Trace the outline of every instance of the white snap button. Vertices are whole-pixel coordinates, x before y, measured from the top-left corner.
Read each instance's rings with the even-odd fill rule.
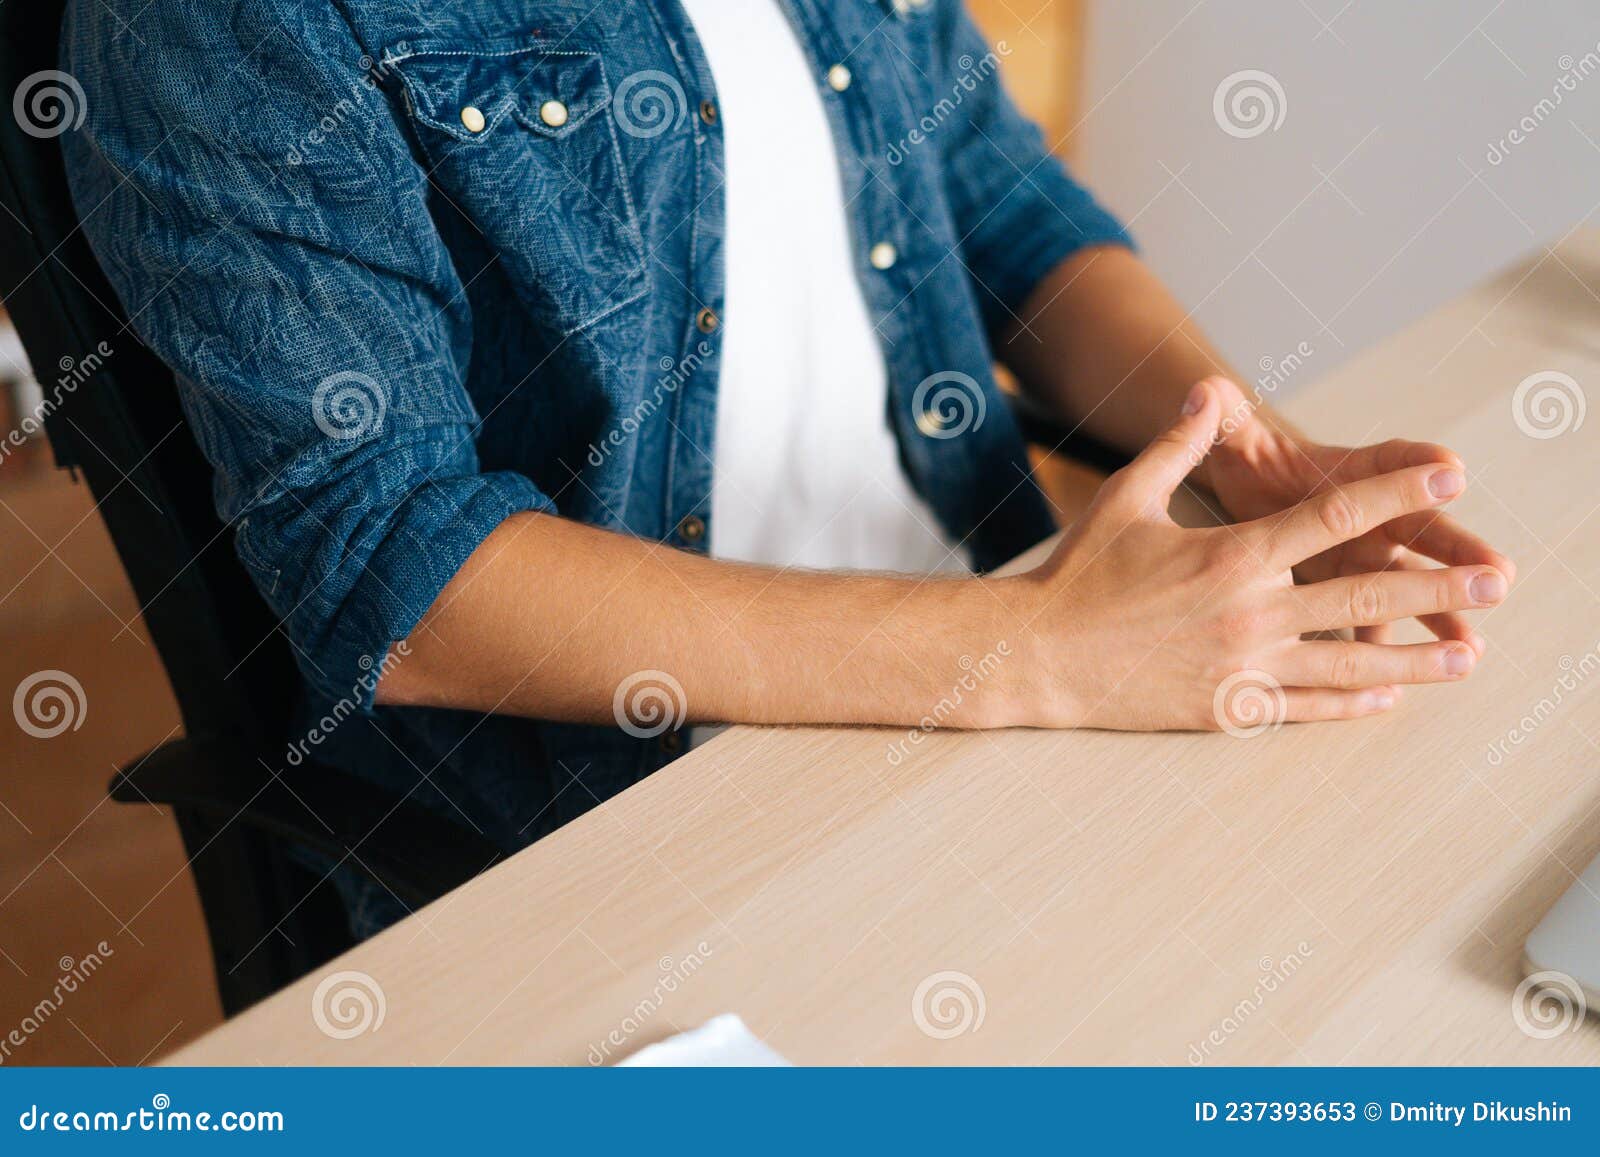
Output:
[[[551,100],[543,103],[540,107],[539,114],[542,121],[551,127],[560,127],[568,121],[568,109],[561,101]]]
[[[463,125],[469,132],[476,133],[482,132],[486,124],[484,114],[476,106],[466,106],[461,110],[460,117]]]
[[[836,64],[829,68],[826,74],[826,81],[832,89],[838,92],[843,92],[850,86],[852,78],[850,70],[844,64]]]
[[[869,252],[869,262],[876,270],[885,271],[892,267],[896,262],[898,255],[896,247],[888,242],[880,242],[872,246]]]

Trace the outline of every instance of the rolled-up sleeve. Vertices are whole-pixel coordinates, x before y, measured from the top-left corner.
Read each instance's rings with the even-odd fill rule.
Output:
[[[1030,292],[1055,266],[1080,248],[1107,244],[1133,246],[1125,227],[1078,183],[1047,147],[1037,126],[1017,109],[1002,85],[1003,52],[989,45],[959,0],[937,0],[931,17],[939,22],[935,39],[937,91],[960,101],[945,127],[939,130],[947,184],[962,252],[990,333],[996,332],[1017,315]]]
[[[333,5],[160,0],[140,21],[138,37],[119,32],[104,5],[75,4],[65,29],[64,66],[84,87],[88,117],[81,131],[63,138],[73,193],[87,235],[136,331],[175,371],[189,425],[215,471],[215,500],[246,569],[284,625],[316,703],[350,700],[370,710],[376,665],[415,625],[477,545],[511,513],[555,506],[526,476],[481,472],[473,439],[478,419],[465,387],[472,324],[463,285],[428,210],[428,185],[388,100],[371,79],[371,64]]]

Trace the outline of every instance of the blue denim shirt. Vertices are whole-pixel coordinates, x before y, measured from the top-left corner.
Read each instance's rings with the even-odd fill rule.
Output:
[[[494,526],[516,511],[545,511],[690,550],[707,550],[724,275],[723,143],[712,73],[678,0],[75,0],[67,17],[63,66],[86,91],[87,122],[62,140],[83,225],[138,334],[173,367],[239,556],[290,638],[307,682],[304,754],[411,789],[512,847],[531,840],[661,766],[673,748],[616,730],[438,710],[372,708],[372,672]],[[1001,90],[997,59],[956,0],[772,0],[783,4],[813,66],[838,149],[860,280],[887,359],[890,423],[909,479],[979,569],[999,563],[1046,535],[1053,526],[991,367],[991,340],[1045,274],[1080,246],[1125,240],[1120,226],[1067,174]],[[881,241],[899,256],[881,271],[866,256]],[[835,64],[848,67],[848,85],[827,82]]]

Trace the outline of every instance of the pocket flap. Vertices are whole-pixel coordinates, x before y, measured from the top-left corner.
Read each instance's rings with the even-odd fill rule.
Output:
[[[491,138],[508,118],[545,137],[558,138],[570,133],[610,104],[611,94],[598,53],[534,42],[517,47],[496,48],[485,46],[469,50],[429,47],[385,54],[385,63],[400,75],[412,113],[424,123],[466,144]],[[483,118],[481,130],[474,132],[463,119],[463,111],[474,107]],[[553,116],[540,115],[552,101],[560,104]]]

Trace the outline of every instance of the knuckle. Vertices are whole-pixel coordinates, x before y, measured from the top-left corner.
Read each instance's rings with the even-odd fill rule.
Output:
[[[1389,600],[1382,585],[1377,580],[1368,580],[1354,584],[1349,595],[1349,609],[1351,617],[1355,622],[1368,625],[1384,622]]]
[[[1352,688],[1360,685],[1361,664],[1357,656],[1351,651],[1342,649],[1335,652],[1329,664],[1329,673],[1330,685],[1342,688]]]
[[[1335,490],[1320,497],[1317,501],[1316,512],[1323,526],[1331,533],[1343,540],[1357,536],[1363,530],[1364,516],[1359,504],[1345,494]]]

